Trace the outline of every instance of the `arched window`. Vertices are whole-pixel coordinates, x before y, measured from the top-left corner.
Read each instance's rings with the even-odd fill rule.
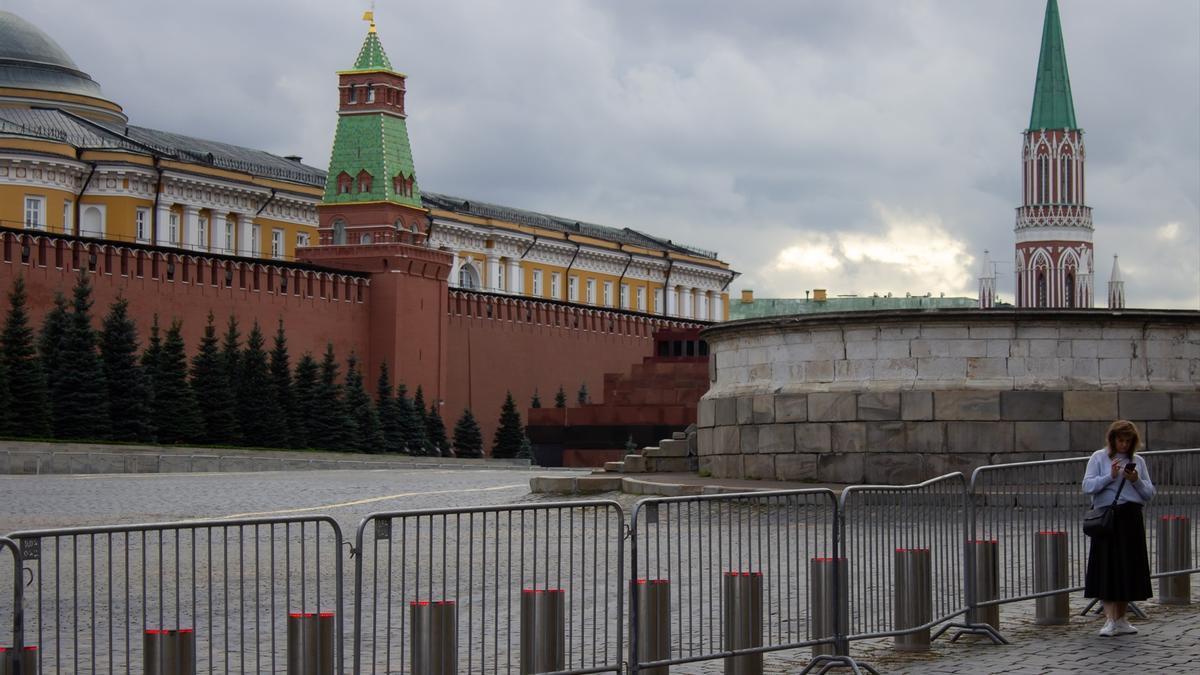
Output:
[[[480,276],[478,272],[471,263],[467,262],[460,266],[458,282],[459,287],[465,289],[478,289],[480,286]]]
[[[1059,201],[1063,203],[1073,203],[1073,197],[1072,170],[1073,158],[1069,155],[1061,157],[1060,164],[1060,186]]]
[[[1037,269],[1036,278],[1036,307],[1042,308],[1047,307],[1047,282],[1045,269]]]
[[[80,235],[86,237],[102,237],[104,234],[104,214],[100,207],[89,205],[84,208],[81,220]]]
[[[346,226],[344,222],[340,220],[336,220],[333,224],[333,245],[345,245],[347,242]]]
[[[1043,204],[1049,201],[1050,182],[1050,162],[1047,154],[1041,154],[1038,158],[1038,202]]]
[[[1068,269],[1065,276],[1065,285],[1064,290],[1066,307],[1073,308],[1076,306],[1075,297],[1075,273],[1074,269]]]
[[[352,177],[347,172],[343,171],[338,174],[337,181],[337,194],[350,194],[353,182]]]
[[[371,191],[372,187],[372,175],[364,169],[360,171],[357,177],[358,192],[362,193]]]
[[[373,236],[369,233],[365,233],[360,236],[360,244],[369,244],[373,243]]]

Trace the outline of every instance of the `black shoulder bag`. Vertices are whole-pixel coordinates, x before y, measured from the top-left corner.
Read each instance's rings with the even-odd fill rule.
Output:
[[[1111,503],[1105,506],[1092,508],[1085,515],[1082,522],[1082,528],[1085,535],[1094,538],[1103,538],[1111,536],[1114,532],[1115,508],[1120,495],[1126,481],[1125,476],[1122,475],[1116,495]]]

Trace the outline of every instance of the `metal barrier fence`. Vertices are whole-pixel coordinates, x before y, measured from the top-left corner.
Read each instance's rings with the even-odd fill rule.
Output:
[[[309,652],[331,672],[334,660],[342,668],[342,532],[333,518],[311,517],[205,521],[19,532],[9,536],[18,543],[30,589],[24,595],[23,643],[37,646],[39,673],[142,672],[146,673],[207,672],[283,672],[290,651]],[[302,643],[289,645],[288,623],[320,616],[328,638],[314,645],[306,632],[293,637]]]
[[[664,666],[721,658],[732,659],[744,673],[748,663],[761,660],[763,652],[814,645],[833,634],[815,630],[810,619],[809,572],[813,560],[831,560],[836,551],[836,497],[828,488],[743,494],[644,499],[637,503],[631,518],[630,615],[630,666],[633,672],[665,672]]]
[[[22,666],[22,657],[28,658],[32,656],[24,647],[21,626],[23,625],[22,606],[23,582],[21,568],[19,547],[13,540],[0,536],[0,548],[11,555],[2,557],[11,558],[11,564],[0,567],[0,617],[11,617],[11,625],[0,624],[0,672],[9,673],[26,673]],[[3,591],[6,587],[12,590],[11,595]],[[11,586],[3,583],[10,580]],[[8,644],[3,643],[8,638]]]
[[[577,501],[466,509],[440,509],[372,514],[360,523],[355,542],[354,673],[547,672],[622,672],[624,597],[621,572],[624,555],[625,516],[619,504],[611,501]]]
[[[841,513],[840,552],[848,567],[848,640],[894,636],[899,649],[918,649],[929,646],[929,628],[965,613],[963,544],[968,530],[966,478],[960,473],[952,473],[913,486],[851,486],[842,491],[839,504]]]

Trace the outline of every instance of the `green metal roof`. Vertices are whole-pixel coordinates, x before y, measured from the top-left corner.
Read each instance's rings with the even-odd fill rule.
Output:
[[[392,67],[376,31],[372,28],[368,33],[352,69],[357,70],[392,70]]]
[[[394,190],[393,178],[402,173],[406,177],[414,176],[414,165],[405,120],[390,114],[372,113],[339,116],[323,200],[326,204],[383,201],[389,201],[423,209],[419,189],[414,182],[412,197],[399,194]],[[338,177],[344,170],[354,180],[349,194],[337,194]],[[363,169],[372,176],[371,189],[360,193],[357,177]]]
[[[1046,10],[1036,83],[1029,129],[1077,129],[1070,84],[1057,0],[1048,0]]]
[[[742,302],[737,297],[731,297],[729,304],[728,320],[827,313],[881,310],[965,308],[978,308],[978,301],[974,298],[954,297],[911,296],[907,297],[865,296],[839,297],[835,296],[823,301],[795,298],[757,298],[748,303]]]

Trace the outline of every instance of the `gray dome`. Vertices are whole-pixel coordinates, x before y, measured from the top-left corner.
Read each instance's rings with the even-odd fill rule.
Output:
[[[100,86],[87,74],[81,71],[67,53],[51,38],[36,26],[10,12],[0,11],[0,87],[8,87],[51,91],[103,98]]]

